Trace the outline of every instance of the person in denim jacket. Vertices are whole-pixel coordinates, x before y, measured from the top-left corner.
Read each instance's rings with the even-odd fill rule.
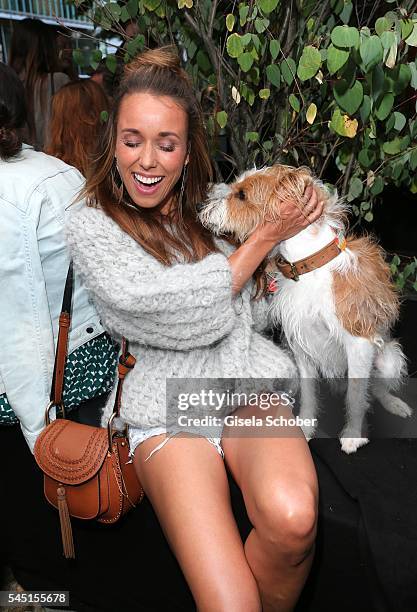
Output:
[[[0,344],[0,425],[19,423],[32,453],[38,435],[44,427],[44,417],[50,391],[62,298],[69,261],[63,230],[68,208],[83,185],[84,179],[78,170],[53,157],[44,154],[21,142],[20,134],[26,120],[25,96],[23,86],[14,71],[0,63]],[[64,403],[67,409],[110,390],[114,383],[116,359],[116,347],[103,328],[86,290],[76,277],[73,300],[73,311],[68,350],[69,355],[65,373]]]

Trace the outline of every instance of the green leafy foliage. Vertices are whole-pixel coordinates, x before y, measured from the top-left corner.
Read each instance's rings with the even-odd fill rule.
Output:
[[[417,194],[417,61],[414,54],[417,43],[417,13],[414,1],[380,3],[377,18],[373,16],[372,3],[353,11],[354,3],[348,0],[332,0],[326,4],[311,0],[298,0],[291,4],[282,0],[242,0],[237,3],[221,3],[210,0],[113,0],[97,5],[92,18],[109,36],[119,34],[131,18],[138,23],[139,33],[135,38],[125,38],[124,49],[126,61],[147,47],[175,43],[203,106],[212,154],[217,160],[232,163],[236,174],[255,164],[259,166],[280,161],[288,164],[309,166],[315,174],[333,182],[338,191],[352,203],[356,223],[366,225],[372,222],[387,185],[394,185]],[[102,55],[97,51],[88,59],[81,50],[74,50],[74,60],[79,64],[97,66]],[[396,273],[401,274],[404,285],[417,284],[415,268],[405,268],[396,263]],[[116,70],[116,58],[109,54],[105,63],[111,71]],[[221,164],[217,164],[218,180],[225,180],[227,176],[221,176]],[[219,132],[228,144],[219,146]]]
[[[308,46],[304,48],[304,49],[298,64],[297,74],[301,81],[305,81],[313,77],[318,71],[321,65],[321,56],[319,50],[312,46]]]

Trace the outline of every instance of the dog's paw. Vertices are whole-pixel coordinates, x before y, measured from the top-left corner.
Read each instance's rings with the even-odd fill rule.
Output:
[[[369,438],[353,437],[341,437],[340,440],[342,450],[346,453],[349,454],[356,452],[358,448],[365,445],[369,442]]]
[[[393,414],[404,418],[409,417],[413,414],[413,409],[401,399],[392,395],[389,402],[386,402],[384,406],[388,412]]]

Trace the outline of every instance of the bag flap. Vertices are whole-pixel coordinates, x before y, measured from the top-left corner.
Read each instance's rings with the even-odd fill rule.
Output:
[[[35,459],[42,471],[52,478],[64,484],[75,485],[85,482],[94,476],[102,465],[108,451],[108,436],[107,429],[78,423],[64,419],[56,419],[43,430],[36,441],[34,451]]]

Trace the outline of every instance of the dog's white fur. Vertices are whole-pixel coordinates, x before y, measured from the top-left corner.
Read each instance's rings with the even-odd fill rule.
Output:
[[[281,325],[287,341],[293,352],[299,370],[301,394],[300,417],[313,420],[319,414],[316,387],[318,377],[333,378],[348,376],[346,399],[346,422],[340,437],[342,449],[347,453],[352,453],[369,441],[363,434],[365,415],[368,409],[370,393],[376,398],[388,412],[404,417],[411,416],[412,410],[406,403],[390,392],[400,385],[406,372],[406,360],[398,342],[390,338],[388,329],[381,328],[375,336],[369,338],[352,335],[342,324],[337,315],[334,295],[332,290],[333,272],[338,271],[344,274],[355,274],[361,264],[356,253],[347,248],[335,258],[323,266],[300,276],[297,282],[287,278],[277,271],[278,290],[272,295],[270,313],[272,323]],[[312,179],[317,186],[328,195],[324,213],[320,219],[293,237],[280,243],[269,253],[269,260],[279,253],[288,261],[292,262],[313,254],[334,239],[336,234],[345,230],[343,213],[347,211],[347,205],[338,198],[337,194],[331,195],[320,181]],[[239,214],[229,215],[228,199],[231,195],[233,187],[244,184],[245,179],[256,173],[262,179],[262,173],[269,169],[255,169],[244,172],[232,185],[221,184],[213,186],[203,209],[199,215],[201,222],[217,234],[233,234],[242,243],[255,227],[248,227],[247,219],[240,222]],[[314,435],[314,428],[302,428],[308,440]],[[257,185],[257,194],[262,208],[262,180]]]

